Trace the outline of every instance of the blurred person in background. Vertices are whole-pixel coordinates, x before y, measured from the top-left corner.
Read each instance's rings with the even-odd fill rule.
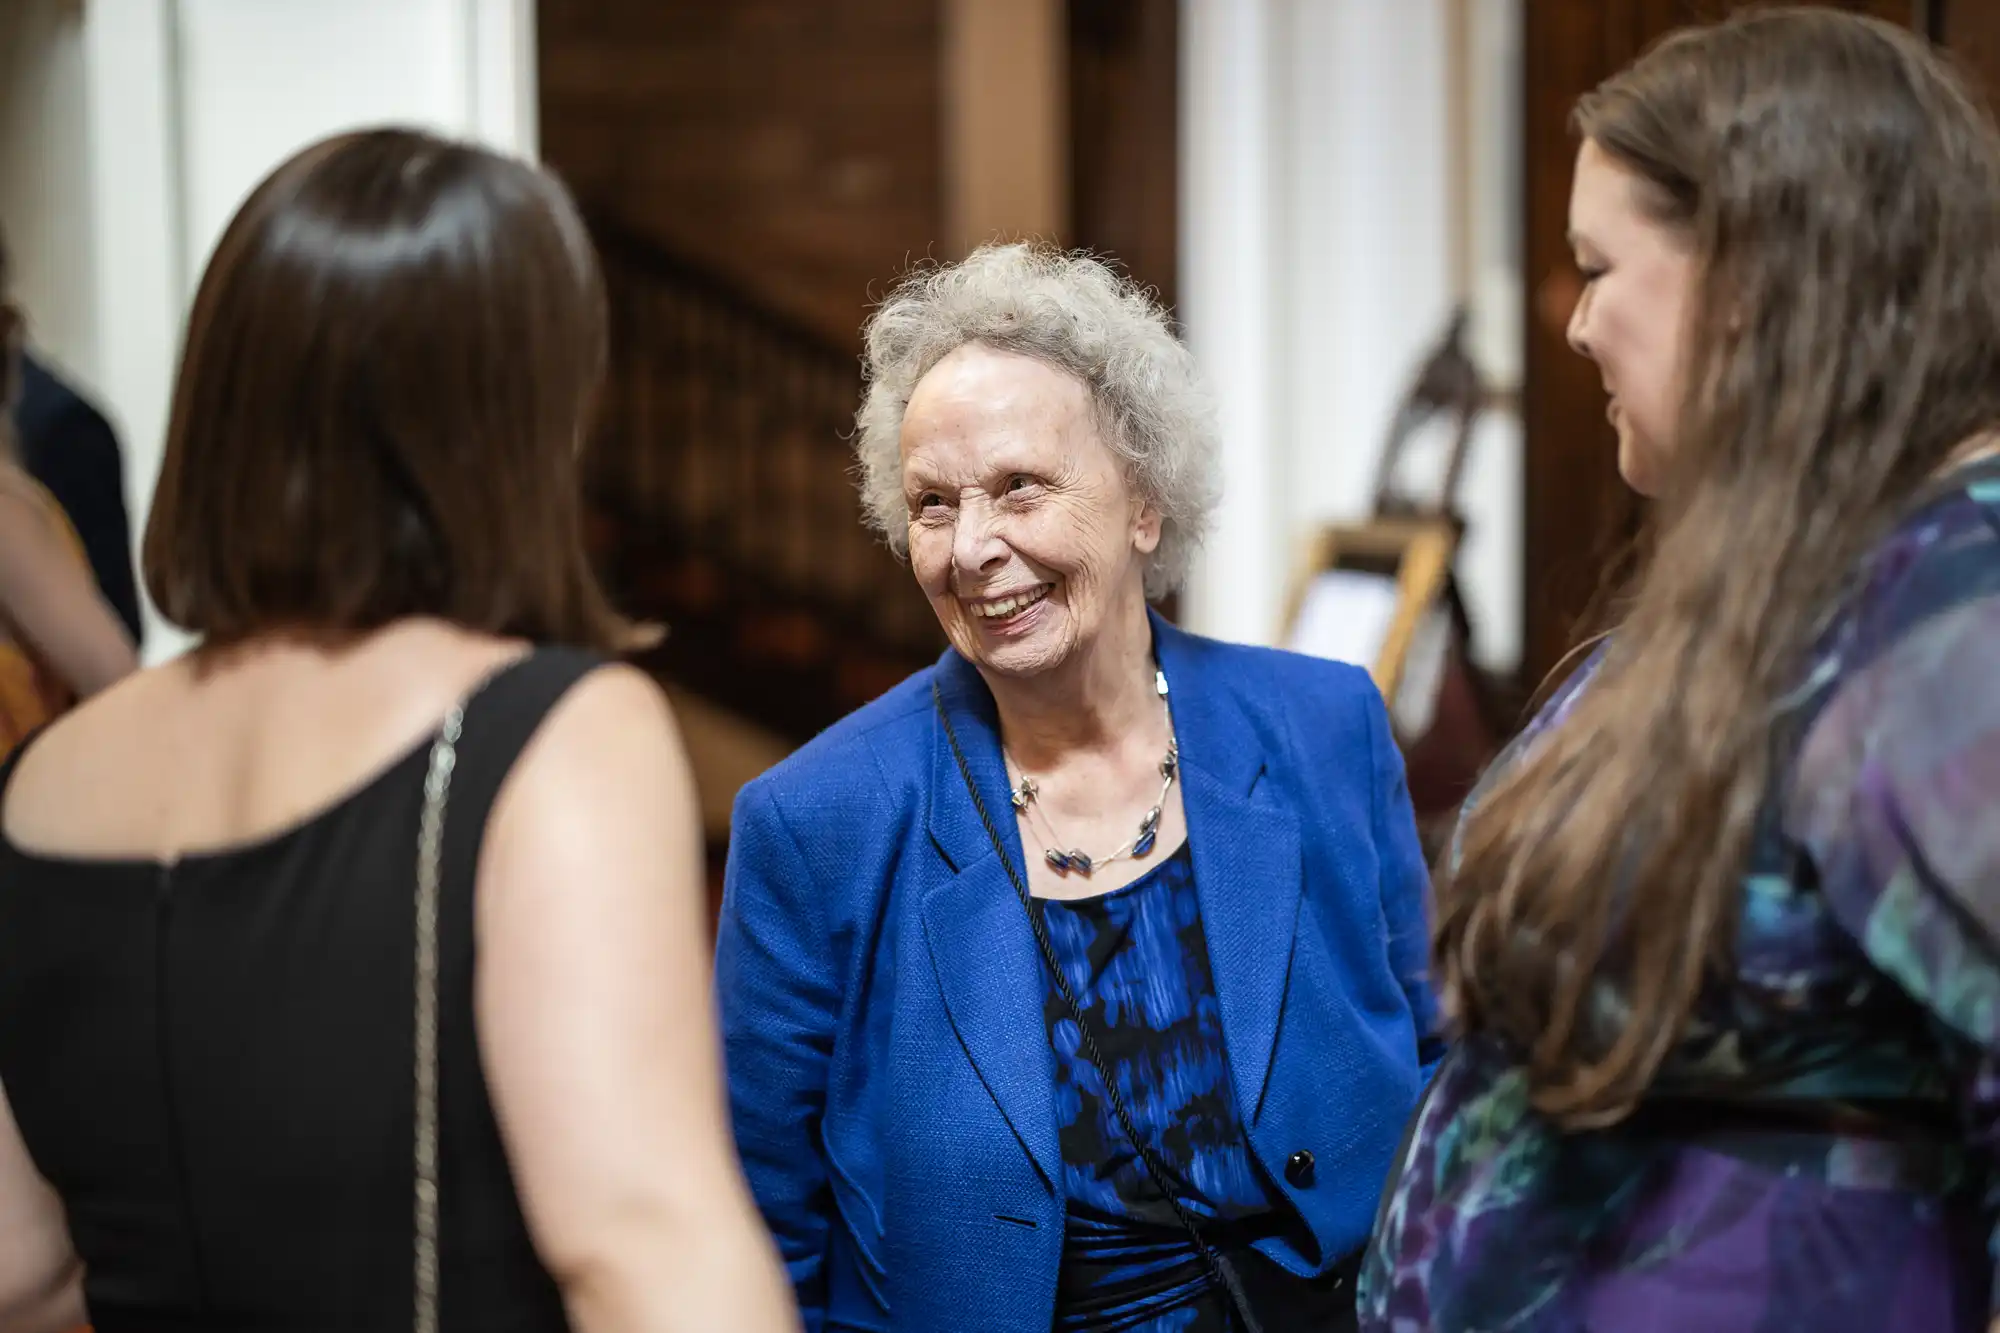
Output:
[[[1379,1331],[1973,1333],[1993,1320],[1996,1204],[2000,1204],[2000,365],[2000,136],[1957,77],[1908,29],[1823,9],[1766,10],[1673,36],[1582,100],[1569,230],[1586,285],[1569,336],[1605,377],[1625,480],[1652,501],[1650,554],[1618,626],[1482,784],[1441,882],[1436,970],[1461,1038],[1428,1093],[1363,1275],[1362,1327]]]
[[[797,1327],[790,1297],[731,1150],[713,1019],[696,803],[672,716],[653,682],[600,656],[622,637],[581,554],[577,456],[605,366],[606,316],[595,256],[566,190],[528,164],[414,132],[382,129],[308,147],[259,185],[218,242],[190,319],[143,565],[149,591],[168,619],[201,638],[192,654],[135,676],[59,720],[0,772],[0,1329],[50,1327],[88,1315],[99,1333],[166,1329],[777,1331]]]
[[[910,277],[870,320],[858,447],[867,513],[908,563],[952,645],[939,660],[745,787],[736,804],[718,947],[718,975],[735,1131],[755,1193],[790,1268],[810,1329],[1330,1333],[1354,1322],[1353,1272],[1397,1138],[1437,1051],[1426,971],[1425,869],[1387,712],[1366,673],[1328,661],[1211,641],[1175,629],[1146,604],[1179,586],[1219,494],[1218,442],[1207,394],[1163,310],[1097,260],[1014,244]]]
[[[100,590],[136,646],[143,642],[139,600],[134,575],[130,525],[125,501],[123,457],[115,433],[103,415],[26,346],[20,348],[18,392],[12,410],[19,464],[55,498],[79,536]],[[5,272],[7,260],[5,236],[0,234],[0,274]]]
[[[95,585],[81,542],[61,506],[22,465],[19,441],[11,427],[22,386],[24,319],[9,297],[11,287],[4,242],[0,242],[0,757],[14,748],[22,739],[79,699],[99,692],[137,667],[134,642]]]

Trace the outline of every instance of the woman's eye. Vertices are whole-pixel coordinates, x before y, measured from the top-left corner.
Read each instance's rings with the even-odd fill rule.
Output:
[[[943,498],[938,492],[925,492],[919,496],[916,506],[917,511],[921,514],[943,506],[944,502]]]
[[[1006,489],[1008,493],[1016,493],[1033,487],[1036,483],[1034,478],[1025,474],[1016,474],[1007,481]]]
[[[1578,264],[1578,271],[1583,281],[1587,285],[1593,283],[1603,276],[1606,271],[1603,266]]]

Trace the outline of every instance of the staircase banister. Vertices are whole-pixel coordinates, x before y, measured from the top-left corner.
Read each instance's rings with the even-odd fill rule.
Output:
[[[585,210],[585,220],[609,274],[616,272],[637,275],[720,308],[801,359],[817,362],[826,370],[859,378],[859,356],[822,331],[720,273],[687,258],[661,242],[600,211]]]

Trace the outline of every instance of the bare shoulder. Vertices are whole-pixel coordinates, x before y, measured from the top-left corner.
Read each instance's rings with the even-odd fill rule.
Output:
[[[134,780],[157,763],[165,767],[182,748],[173,736],[160,734],[161,719],[171,715],[174,689],[166,678],[175,670],[171,664],[133,673],[56,717],[20,756],[15,774],[6,792],[5,825],[8,836],[32,845],[52,839],[60,844],[74,838],[79,828],[93,825],[102,803],[139,800]]]
[[[693,783],[669,702],[659,685],[639,670],[625,665],[606,665],[590,672],[568,691],[537,732],[503,786],[495,812],[495,827],[488,841],[485,868],[498,872],[553,860],[577,864],[619,854],[628,839],[655,839],[663,829],[686,833],[691,844],[697,842]]]
[[[0,460],[0,512],[44,514],[47,502],[43,488],[18,464]]]
[[[338,646],[265,638],[213,652],[198,649],[129,675],[58,718],[24,753],[6,804],[7,829],[52,847],[122,849],[217,846],[258,837],[313,814],[379,772],[427,736],[454,703],[528,650],[526,644],[440,624],[408,622]]]
[[[664,693],[652,680],[630,666],[599,667],[573,686],[544,722],[502,785],[480,849],[475,929],[490,957],[516,980],[545,965],[564,978],[578,965],[610,968],[606,950],[626,933],[699,935],[703,851],[694,783]]]
[[[71,555],[51,501],[37,484],[11,464],[0,463],[0,548],[10,556]]]
[[[637,668],[623,664],[606,664],[587,673],[557,704],[523,756],[523,770],[564,770],[574,766],[594,766],[609,762],[631,762],[678,752],[679,735],[667,696],[658,683]]]

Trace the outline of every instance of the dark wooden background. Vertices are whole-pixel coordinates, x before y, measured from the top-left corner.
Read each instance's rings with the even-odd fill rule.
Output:
[[[851,351],[870,307],[915,260],[946,256],[941,131],[940,3],[930,0],[540,0],[538,8],[543,154],[592,210],[730,282]],[[1177,0],[1069,0],[1070,216],[1060,228],[1060,239],[1110,254],[1172,302],[1177,255]]]
[[[866,311],[912,260],[943,251],[938,0],[729,0],[540,0],[541,88],[545,154],[597,215],[627,226],[802,323],[831,348],[852,356]],[[1567,121],[1576,98],[1674,27],[1723,15],[1750,0],[1523,0],[1525,365],[1521,401],[1525,434],[1524,663],[1503,695],[1525,695],[1557,664],[1635,527],[1638,506],[1619,480],[1597,372],[1567,349],[1562,332],[1579,287],[1563,238],[1575,143]],[[1177,0],[1069,0],[1071,214],[1061,239],[1114,255],[1172,304],[1177,258]],[[1903,23],[1943,43],[1985,89],[2000,91],[2000,0],[1844,0],[1833,5]]]
[[[1572,164],[1577,145],[1567,122],[1575,99],[1671,29],[1747,7],[1743,0],[1525,0],[1525,269],[1528,292],[1522,411],[1526,443],[1525,534],[1526,615],[1522,685],[1529,690],[1558,663],[1634,530],[1638,508],[1616,473],[1614,436],[1603,415],[1604,403],[1598,372],[1566,346],[1563,329],[1580,287],[1564,240]],[[1868,13],[1920,30],[1950,50],[1988,94],[2000,87],[2000,0],[1852,0],[1828,6]]]

